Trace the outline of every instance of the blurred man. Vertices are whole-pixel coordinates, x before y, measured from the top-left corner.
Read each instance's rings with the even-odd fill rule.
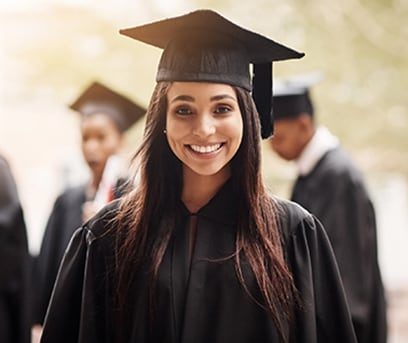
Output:
[[[16,186],[9,167],[5,159],[0,156],[0,343],[29,343],[28,300],[27,283],[29,258],[28,252],[26,230],[23,214],[18,197]]]
[[[386,321],[386,310],[383,287],[377,257],[376,223],[374,209],[364,184],[361,174],[340,145],[338,139],[325,128],[316,126],[313,106],[309,93],[309,87],[316,81],[308,77],[283,81],[276,87],[273,103],[275,118],[275,134],[271,141],[272,146],[276,153],[286,160],[295,161],[299,174],[293,189],[291,199],[300,204],[318,217],[324,225],[332,244],[338,263],[347,296],[356,333],[359,343],[386,343],[387,326]]]

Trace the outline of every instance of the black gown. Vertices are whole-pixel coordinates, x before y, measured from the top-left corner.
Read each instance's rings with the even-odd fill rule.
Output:
[[[36,290],[34,298],[34,316],[33,320],[34,324],[42,324],[44,319],[54,283],[57,277],[58,269],[67,246],[74,232],[83,224],[82,217],[82,207],[86,200],[86,186],[82,185],[73,188],[69,188],[58,197],[55,202],[50,216],[48,220],[41,246],[40,253],[36,259],[34,274],[34,282]]]
[[[298,178],[293,189],[292,200],[300,204],[320,219],[327,232],[336,256],[346,293],[357,337],[359,343],[385,343],[387,332],[385,299],[381,276],[378,264],[375,214],[360,173],[355,167],[345,152],[340,147],[326,153],[311,172],[307,175]]]
[[[231,184],[227,182],[211,201],[194,215],[190,214],[181,203],[177,210],[177,224],[164,256],[159,272],[155,295],[156,307],[154,326],[150,327],[147,307],[148,293],[146,269],[141,268],[133,280],[127,301],[126,314],[121,323],[126,342],[240,343],[257,342],[279,342],[276,329],[266,311],[250,298],[239,282],[235,272],[233,258],[224,258],[233,252],[236,233],[237,203]],[[107,230],[119,204],[115,201],[75,233],[63,260],[46,318],[41,343],[61,342],[101,343],[114,341],[115,306],[113,302],[114,244],[114,230]],[[301,304],[295,312],[296,322],[295,329],[291,331],[291,342],[349,343],[355,341],[351,320],[333,253],[324,230],[317,220],[299,206],[287,201],[277,200],[281,211],[281,227],[284,233],[284,252],[301,299]],[[187,246],[184,232],[193,215],[196,219],[196,238],[190,265],[187,255]],[[244,275],[251,294],[259,299],[260,294],[253,275],[243,258]],[[166,219],[161,217],[159,225],[165,225]],[[149,255],[144,260],[149,264]]]
[[[28,287],[29,259],[26,229],[22,210],[17,193],[16,186],[7,162],[0,155],[0,343],[29,343],[29,310]]]
[[[44,320],[46,312],[52,291],[57,275],[59,266],[69,242],[74,232],[83,224],[82,216],[82,206],[87,200],[86,192],[87,184],[69,188],[56,199],[43,236],[40,253],[36,259],[34,269],[34,283],[36,290],[34,297],[33,313],[32,324],[42,324]],[[113,196],[116,198],[120,197],[125,191],[126,179],[119,179],[115,187]]]

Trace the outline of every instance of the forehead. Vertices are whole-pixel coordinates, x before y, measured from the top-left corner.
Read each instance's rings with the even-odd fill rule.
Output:
[[[296,128],[298,124],[298,118],[287,118],[283,119],[279,119],[274,121],[274,136],[282,137],[284,135],[289,135],[294,134],[297,132]]]
[[[219,95],[228,95],[236,99],[236,94],[234,88],[230,85],[219,83],[195,82],[173,82],[170,87],[167,94],[169,100],[171,100],[175,97],[182,95],[187,95],[191,96],[195,98],[202,98],[211,97]]]
[[[275,119],[274,124],[275,127],[288,128],[292,127],[296,125],[297,125],[298,121],[299,118],[297,117],[293,118]]]
[[[97,129],[110,129],[112,128],[118,131],[120,131],[115,122],[109,115],[102,112],[95,112],[95,113],[87,115],[81,117],[81,128],[84,129],[88,129],[92,128]]]

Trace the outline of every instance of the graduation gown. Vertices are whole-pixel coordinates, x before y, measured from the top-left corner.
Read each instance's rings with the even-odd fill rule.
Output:
[[[82,185],[69,188],[58,197],[55,202],[45,230],[40,252],[35,262],[34,273],[36,288],[33,313],[33,324],[42,324],[44,320],[49,301],[54,283],[56,279],[60,263],[70,240],[74,232],[83,224],[82,215],[82,206],[87,201],[86,192],[87,185]],[[123,194],[126,181],[125,179],[119,179],[114,191],[113,197],[118,198]]]
[[[237,216],[237,200],[228,181],[211,201],[194,215],[196,222],[196,236],[191,261],[188,257],[185,231],[192,216],[181,203],[176,211],[177,223],[160,266],[155,295],[156,306],[155,319],[151,330],[148,311],[148,293],[146,269],[142,267],[134,276],[126,303],[126,314],[122,323],[124,342],[242,343],[253,342],[279,342],[276,329],[266,311],[252,300],[239,282],[235,272],[233,258],[225,258],[234,252]],[[75,233],[63,260],[46,318],[41,343],[61,342],[101,343],[115,341],[115,307],[113,294],[114,252],[115,230],[108,230],[119,204],[113,203]],[[291,333],[291,342],[336,342],[340,343],[355,342],[354,332],[334,256],[323,228],[315,218],[296,204],[277,199],[280,209],[281,226],[284,234],[284,250],[288,265],[292,271],[296,287],[301,298],[301,305],[295,311],[296,322]],[[242,260],[246,283],[252,295],[260,300],[260,293],[253,275],[243,257]],[[166,225],[166,218],[162,218],[159,225]],[[149,262],[149,256],[145,256],[145,267]]]
[[[382,343],[386,342],[387,327],[386,322],[386,310],[383,286],[378,264],[375,213],[360,174],[344,151],[340,147],[327,152],[308,175],[298,178],[293,189],[292,200],[300,204],[320,219],[327,232],[335,253],[344,285],[357,337],[359,343]]]
[[[63,192],[56,200],[49,218],[47,224],[42,242],[40,253],[35,261],[34,280],[36,287],[36,291],[34,297],[34,315],[33,322],[36,324],[42,324],[43,322],[52,290],[58,271],[59,266],[67,246],[74,232],[83,224],[82,217],[82,207],[86,200],[86,186],[82,185],[76,187],[70,188]]]
[[[17,193],[16,186],[7,162],[0,155],[0,342],[5,343],[29,343],[29,328],[28,269],[29,260],[26,229],[22,210]]]

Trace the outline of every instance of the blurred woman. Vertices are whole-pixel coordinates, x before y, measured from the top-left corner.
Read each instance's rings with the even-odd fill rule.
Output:
[[[49,299],[62,257],[70,239],[75,230],[107,203],[120,195],[121,190],[119,186],[123,180],[123,165],[117,155],[122,147],[124,132],[145,114],[145,110],[130,100],[99,83],[95,82],[84,91],[71,107],[81,115],[80,125],[82,153],[91,173],[91,178],[86,184],[70,188],[65,191],[57,198],[47,224],[39,256],[37,261],[35,281],[37,285],[36,298],[34,312],[34,323],[42,325],[44,319]]]

